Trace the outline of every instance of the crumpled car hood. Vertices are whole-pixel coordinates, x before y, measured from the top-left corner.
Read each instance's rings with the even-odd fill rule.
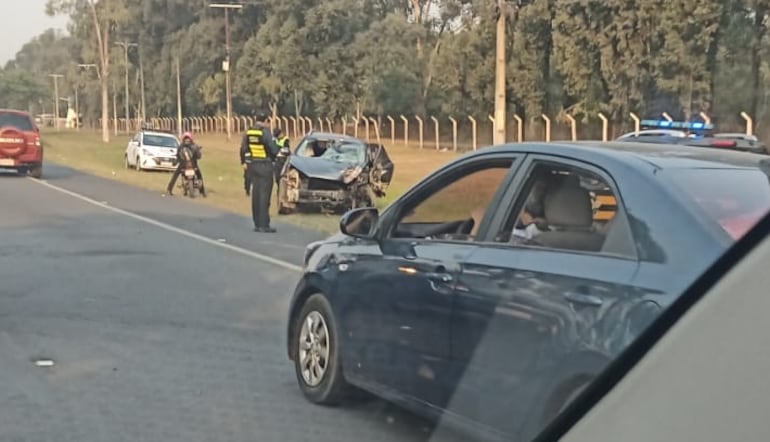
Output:
[[[305,175],[310,178],[321,179],[333,181],[341,181],[343,173],[348,169],[355,167],[353,164],[333,161],[321,158],[307,157],[303,157],[294,155],[289,157],[289,164]]]

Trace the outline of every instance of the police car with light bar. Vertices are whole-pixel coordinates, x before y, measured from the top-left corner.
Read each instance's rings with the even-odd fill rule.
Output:
[[[689,122],[662,120],[642,120],[640,127],[644,129],[622,135],[615,141],[628,142],[638,142],[660,144],[678,144],[699,147],[717,148],[742,151],[766,155],[770,154],[766,145],[752,135],[737,133],[713,133],[714,125],[709,123],[701,122]]]

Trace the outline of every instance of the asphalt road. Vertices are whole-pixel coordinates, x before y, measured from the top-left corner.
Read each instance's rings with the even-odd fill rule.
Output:
[[[268,236],[252,233],[250,220],[178,198],[172,198],[47,164],[45,182],[0,174],[0,426],[0,441],[112,442],[123,441],[422,441],[432,437],[428,422],[374,399],[336,408],[316,407],[302,398],[284,349],[285,314],[305,244],[324,235],[277,223],[279,234]],[[40,360],[53,360],[53,367],[36,366]],[[282,261],[271,263],[262,254]]]

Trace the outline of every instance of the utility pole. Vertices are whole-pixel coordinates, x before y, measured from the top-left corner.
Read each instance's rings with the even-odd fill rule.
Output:
[[[76,85],[74,89],[75,95],[75,106],[76,122],[75,120],[76,130],[79,131],[80,129],[80,123],[79,102],[79,85],[80,84]]]
[[[58,79],[64,76],[61,74],[49,74],[49,77],[52,77],[54,80],[54,92],[55,96],[54,101],[54,109],[55,127],[58,131],[60,127],[59,124],[59,98],[58,83]]]
[[[117,99],[116,101],[117,96],[115,83],[116,82],[112,81],[113,103],[113,119],[114,133],[116,137],[118,134],[118,129],[117,108]]]
[[[240,10],[244,6],[240,4],[210,4],[209,7],[214,8],[224,9],[225,13],[225,38],[226,40],[225,45],[226,57],[223,63],[223,71],[225,72],[226,90],[227,123],[227,139],[230,140],[232,135],[232,104],[231,81],[230,39],[229,16],[229,10],[234,9]]]
[[[143,66],[143,62],[142,58],[141,47],[139,49],[139,61],[140,77],[141,99],[141,120],[144,121],[146,120],[145,91],[144,75]]]
[[[139,46],[135,43],[132,43],[125,41],[121,42],[116,42],[115,44],[124,48],[125,74],[125,108],[126,130],[128,133],[130,130],[129,124],[130,120],[130,116],[129,77],[129,72],[128,51],[130,47],[135,47]]]
[[[496,33],[496,60],[495,83],[495,101],[494,105],[495,113],[495,127],[493,144],[497,145],[506,143],[506,36],[506,18],[507,8],[504,0],[498,0],[498,13]]]
[[[182,134],[182,108],[181,85],[180,68],[179,63],[179,59],[177,56],[176,63],[176,67],[177,89],[177,133],[180,138]]]

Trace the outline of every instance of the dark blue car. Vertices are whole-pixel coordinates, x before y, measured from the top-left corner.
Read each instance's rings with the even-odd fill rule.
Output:
[[[296,289],[289,312],[288,355],[294,361],[299,386],[309,401],[336,405],[355,386],[432,418],[441,418],[479,435],[524,441],[532,438],[701,273],[770,209],[770,189],[767,156],[694,147],[629,143],[510,144],[483,149],[451,162],[409,190],[380,214],[374,207],[350,211],[341,219],[341,234],[307,246],[304,273]]]

